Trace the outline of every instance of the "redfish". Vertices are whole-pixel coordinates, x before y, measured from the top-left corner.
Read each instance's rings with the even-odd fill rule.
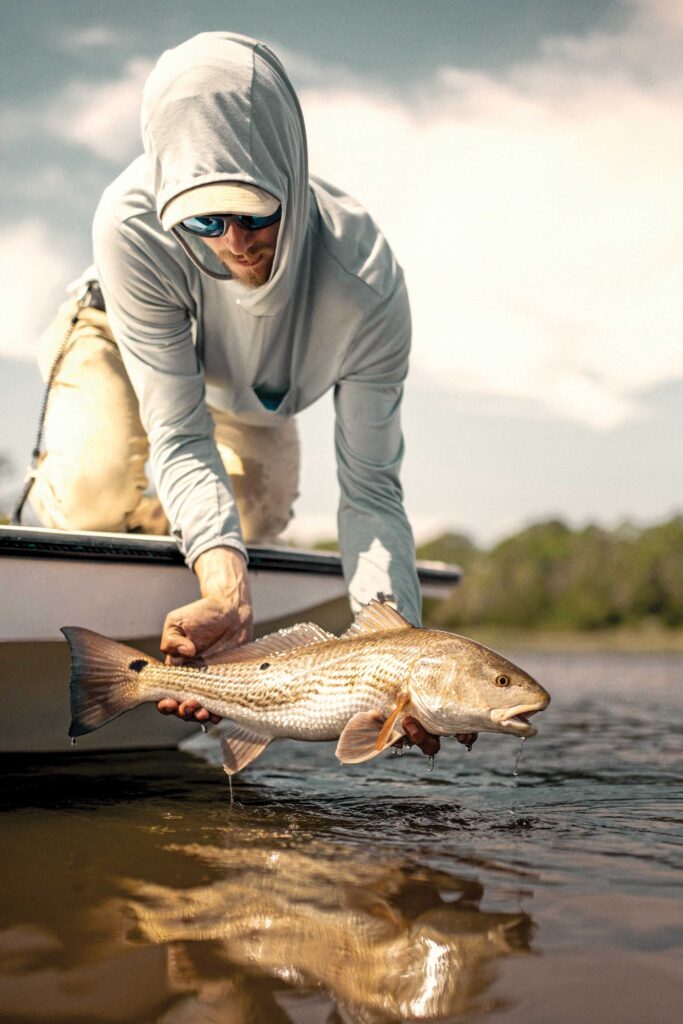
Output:
[[[389,604],[371,601],[340,638],[311,623],[299,624],[225,653],[220,663],[169,666],[136,650],[79,627],[63,628],[72,653],[71,683],[72,737],[86,734],[140,704],[170,697],[178,701],[193,700],[230,722],[220,724],[226,773],[235,774],[258,757],[273,739],[284,738],[314,741],[338,739],[336,755],[342,763],[357,763],[373,758],[403,737],[402,721],[410,715],[429,732],[439,735],[488,731],[526,737],[537,732],[529,717],[547,706],[551,697],[532,677],[497,653],[472,640],[443,631],[414,627]]]

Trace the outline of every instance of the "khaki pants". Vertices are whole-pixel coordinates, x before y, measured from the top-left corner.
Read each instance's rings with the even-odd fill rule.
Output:
[[[44,447],[30,496],[33,507],[45,527],[68,530],[126,531],[135,529],[159,534],[168,532],[168,523],[157,499],[143,496],[148,483],[145,471],[149,445],[139,418],[138,404],[108,323],[106,313],[93,308],[83,309],[53,380],[45,422]],[[244,425],[226,413],[210,408],[219,452],[230,478],[237,503],[245,542],[271,542],[284,530],[292,515],[292,506],[298,492],[299,444],[294,420],[279,420],[272,428]],[[41,339],[38,361],[42,376],[46,381],[77,305],[68,300]]]

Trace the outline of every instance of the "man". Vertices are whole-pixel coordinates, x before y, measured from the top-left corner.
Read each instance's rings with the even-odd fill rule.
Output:
[[[201,599],[168,613],[160,647],[172,661],[217,653],[251,638],[251,611],[245,542],[274,539],[287,523],[297,488],[298,444],[293,416],[333,388],[336,414],[335,445],[340,486],[339,537],[344,572],[354,611],[378,594],[392,594],[405,617],[419,625],[420,603],[412,534],[403,507],[399,470],[403,448],[399,415],[410,342],[409,306],[402,272],[372,219],[352,198],[308,174],[305,128],[298,100],[278,58],[263,44],[228,33],[204,33],[163,54],[145,86],[142,109],[144,152],[105,190],[94,220],[95,287],[104,298],[83,308],[57,370],[46,427],[47,450],[38,470],[32,501],[44,523],[64,528],[127,529],[140,521],[147,455],[170,528],[200,583]],[[53,327],[43,356],[46,376],[64,332]],[[207,710],[188,703],[178,709],[183,717],[209,718]],[[416,736],[430,753],[434,745],[417,726]],[[60,314],[65,328],[74,309],[67,305]],[[161,702],[160,710],[178,712],[175,701]]]

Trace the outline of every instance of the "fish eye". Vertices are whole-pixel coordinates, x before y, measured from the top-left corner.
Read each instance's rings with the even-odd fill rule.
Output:
[[[503,687],[506,687],[510,685],[511,680],[509,676],[505,674],[499,674],[495,680],[496,685]]]

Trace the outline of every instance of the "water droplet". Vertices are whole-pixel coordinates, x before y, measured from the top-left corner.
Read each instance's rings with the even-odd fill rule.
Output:
[[[232,781],[232,777],[229,773],[228,776],[230,796],[230,804],[232,805],[234,802],[233,788]]]
[[[526,737],[520,737],[520,747],[517,754],[513,770],[513,776],[516,777],[519,775],[519,766],[521,761]]]
[[[201,731],[203,734],[207,734],[208,730],[207,726],[205,723],[201,723]]]
[[[434,768],[435,759],[434,755],[428,757],[428,759],[427,768],[428,772],[432,772]]]
[[[71,748],[72,747],[76,747],[77,743],[77,741],[76,737],[72,737],[70,741]]]

